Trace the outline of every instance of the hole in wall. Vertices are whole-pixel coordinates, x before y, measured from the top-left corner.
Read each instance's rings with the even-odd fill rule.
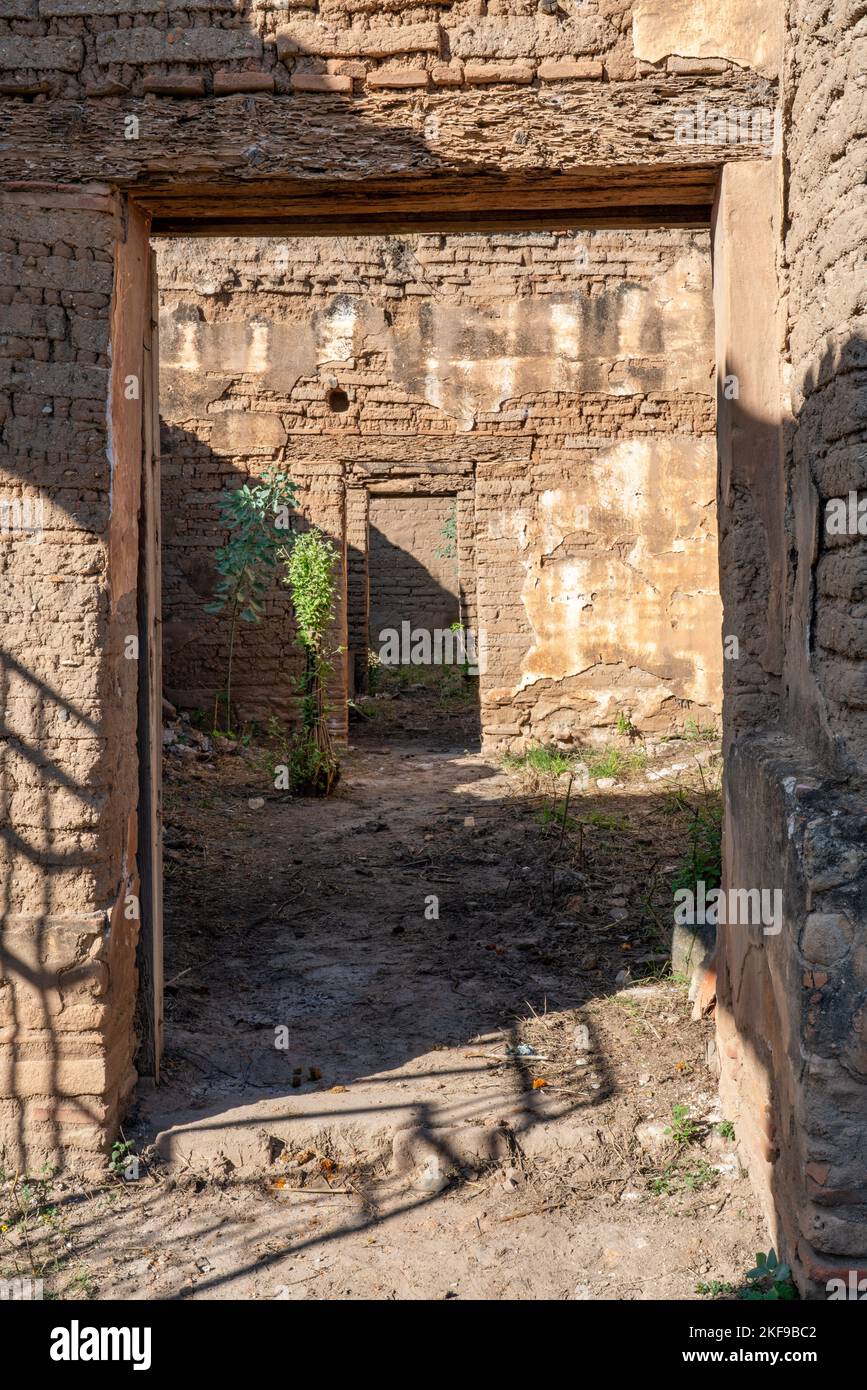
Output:
[[[329,410],[335,413],[341,413],[347,411],[349,407],[349,398],[347,393],[343,389],[336,388],[328,391],[326,395],[326,403]]]

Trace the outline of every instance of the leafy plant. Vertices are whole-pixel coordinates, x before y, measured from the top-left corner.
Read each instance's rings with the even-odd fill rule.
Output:
[[[133,1154],[133,1145],[131,1141],[123,1140],[116,1140],[112,1146],[108,1167],[111,1172],[117,1176],[124,1176],[128,1163]]]
[[[695,808],[687,833],[688,851],[683,863],[672,883],[672,890],[687,889],[695,893],[698,882],[704,882],[706,891],[720,886],[722,865],[721,858],[722,825],[723,811],[721,799],[706,795],[702,804]]]
[[[287,764],[291,789],[301,794],[328,795],[339,775],[339,762],[334,752],[328,724],[330,709],[327,696],[328,683],[333,670],[332,658],[336,651],[329,653],[326,646],[328,631],[334,615],[336,549],[315,527],[295,537],[293,546],[281,550],[280,555],[285,567],[284,582],[291,590],[297,625],[297,641],[306,654],[306,668],[300,683],[301,699],[301,729],[288,751]]]
[[[790,1301],[797,1298],[797,1292],[793,1284],[789,1266],[779,1261],[772,1247],[767,1253],[758,1252],[756,1256],[756,1266],[746,1274],[747,1288],[740,1291],[739,1298],[746,1301]]]
[[[666,1128],[664,1132],[669,1135],[678,1146],[685,1146],[692,1143],[698,1136],[700,1132],[699,1126],[689,1117],[689,1107],[684,1105],[673,1105],[672,1110],[672,1125]]]
[[[698,1295],[714,1298],[725,1297],[733,1292],[734,1287],[731,1283],[714,1279],[707,1282],[700,1282],[696,1284],[695,1291]]]
[[[267,471],[259,483],[245,483],[241,487],[223,492],[220,505],[222,524],[229,534],[225,544],[218,549],[216,559],[217,580],[213,601],[206,606],[205,612],[221,614],[227,607],[230,612],[230,629],[225,692],[226,732],[231,732],[231,688],[237,624],[239,620],[254,623],[261,621],[269,581],[278,561],[278,553],[286,550],[286,537],[280,534],[288,525],[288,511],[296,503],[296,488],[288,476],[272,468]],[[214,708],[214,729],[217,730],[219,697],[218,691]]]
[[[735,1136],[735,1128],[733,1123],[729,1120],[722,1120],[716,1126],[716,1132],[724,1139],[728,1141],[734,1140]]]

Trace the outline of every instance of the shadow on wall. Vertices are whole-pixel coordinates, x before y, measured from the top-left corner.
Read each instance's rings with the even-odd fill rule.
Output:
[[[453,624],[460,622],[464,609],[455,561],[432,561],[430,567],[417,555],[401,547],[371,524],[368,531],[369,618],[368,623],[369,642],[372,649],[378,653],[386,639],[383,634],[394,630],[400,635],[403,623],[432,640],[428,643],[420,637],[417,647],[418,655],[423,657],[426,646],[432,646],[433,633],[450,630]],[[452,581],[444,585],[433,571],[434,567]],[[455,572],[452,580],[447,572],[450,562]],[[417,664],[433,664],[429,656]],[[419,497],[415,502],[423,503],[425,499]]]
[[[165,695],[178,709],[203,711],[208,719],[212,718],[215,700],[225,689],[229,644],[229,609],[217,614],[208,613],[217,580],[217,551],[229,535],[220,522],[219,507],[223,492],[259,477],[271,460],[256,459],[243,466],[236,459],[218,454],[193,432],[161,422],[162,519],[163,666]],[[296,627],[290,591],[281,581],[278,568],[269,587],[264,618],[257,624],[242,622],[237,626],[233,664],[233,704],[239,724],[252,719],[264,722],[272,716],[294,723],[298,703],[294,682],[304,671],[304,657],[295,640]],[[292,517],[293,531],[306,530],[307,520],[301,511]],[[329,538],[339,550],[342,538],[331,534]]]
[[[766,937],[754,926],[721,927],[718,948],[718,1031],[723,1063],[723,1095],[736,1125],[756,1188],[763,1197],[776,1246],[795,1267],[806,1296],[825,1299],[828,1278],[867,1273],[867,1197],[862,1142],[867,1124],[867,822],[863,794],[867,697],[867,584],[865,474],[858,433],[867,400],[867,343],[854,337],[836,350],[826,352],[807,377],[799,415],[785,425],[789,516],[788,555],[777,560],[785,595],[783,643],[773,634],[772,567],[763,567],[761,498],[769,507],[775,488],[762,479],[752,480],[732,509],[733,548],[721,548],[721,561],[733,565],[726,596],[733,607],[759,599],[759,609],[738,614],[742,623],[755,616],[740,689],[726,693],[730,727],[751,701],[760,714],[741,724],[726,754],[728,887],[777,887],[783,892],[784,920],[780,935]],[[761,680],[774,692],[781,673],[788,700],[781,720],[773,721]],[[773,516],[768,532],[784,534],[785,519]],[[745,509],[751,512],[747,526],[737,525]],[[755,577],[744,598],[745,575]],[[743,574],[734,568],[740,548]]]

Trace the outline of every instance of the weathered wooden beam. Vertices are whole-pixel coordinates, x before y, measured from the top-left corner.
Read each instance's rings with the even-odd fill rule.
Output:
[[[694,128],[706,135],[715,113],[774,110],[776,85],[749,72],[722,78],[654,78],[635,82],[549,85],[542,89],[497,89],[369,95],[355,99],[326,94],[185,99],[111,98],[51,102],[7,101],[0,113],[0,160],[7,180],[53,179],[59,182],[102,181],[135,189],[220,185],[225,194],[272,180],[352,184],[377,179],[405,185],[439,176],[558,175],[606,166],[695,167],[769,156],[770,143],[750,138],[715,144],[683,138],[684,123],[702,113]]]

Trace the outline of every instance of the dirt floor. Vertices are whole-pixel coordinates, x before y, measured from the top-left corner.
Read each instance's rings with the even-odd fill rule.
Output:
[[[590,770],[512,766],[472,751],[472,713],[461,700],[407,687],[362,704],[336,794],[328,800],[294,800],[272,788],[266,752],[252,744],[225,753],[183,721],[166,733],[166,1052],[162,1086],[142,1082],[124,1136],[137,1160],[94,1186],[50,1177],[0,1187],[0,1273],[42,1274],[47,1295],[69,1298],[466,1299],[656,1299],[727,1295],[767,1243],[706,1063],[713,1025],[692,1019],[685,987],[668,966],[672,889],[698,809],[714,802],[719,758],[707,738],[644,746],[627,736],[587,755]]]

